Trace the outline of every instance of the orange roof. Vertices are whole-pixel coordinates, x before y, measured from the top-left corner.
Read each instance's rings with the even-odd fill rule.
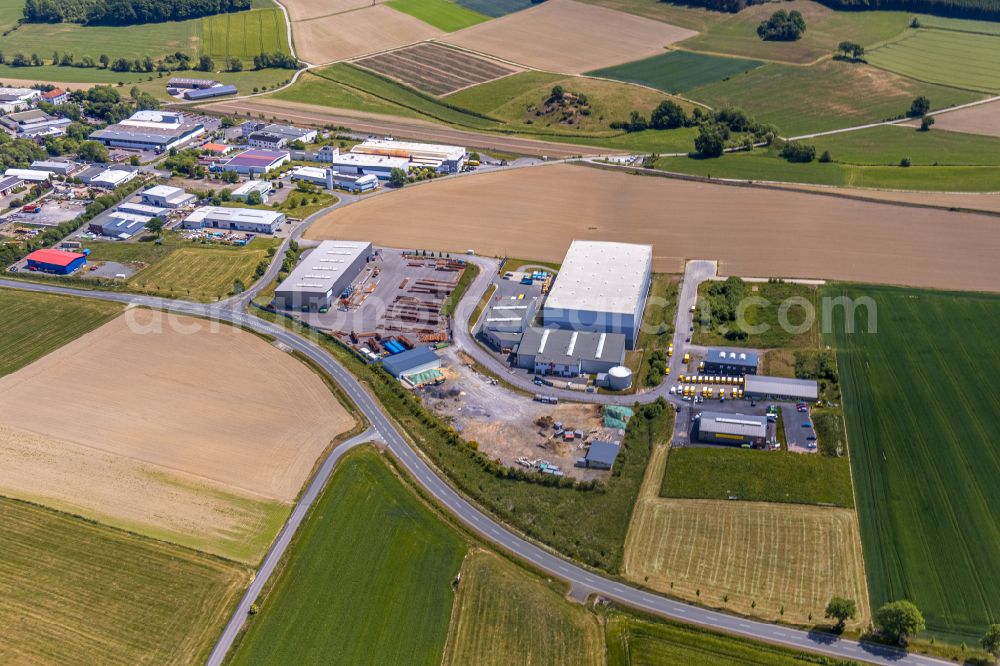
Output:
[[[207,143],[202,146],[203,149],[213,152],[222,153],[229,151],[233,147],[225,144],[213,143]]]

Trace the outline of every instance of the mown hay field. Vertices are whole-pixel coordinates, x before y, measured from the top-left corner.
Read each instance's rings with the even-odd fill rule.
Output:
[[[923,81],[994,94],[1000,92],[1000,69],[997,65],[997,54],[1000,50],[1000,36],[946,30],[926,29],[909,30],[902,38],[888,43],[866,53],[866,59],[875,66]]]
[[[1000,353],[995,343],[996,322],[1000,320],[1000,297],[994,294],[969,294],[832,284],[824,290],[828,296],[866,299],[850,318],[837,307],[829,341],[837,350],[862,534],[873,607],[902,597],[914,601],[926,617],[929,633],[956,642],[974,642],[1000,614],[1000,486],[1000,449],[996,445],[996,416],[1000,411],[1000,389],[995,379],[1000,371]],[[871,321],[876,324],[876,333],[868,333]]]
[[[289,53],[286,28],[283,14],[279,8],[272,8],[211,16],[204,19],[202,42],[202,52],[213,57],[251,59],[260,53]]]
[[[588,75],[607,78],[649,86],[670,93],[681,93],[698,86],[720,81],[739,73],[747,72],[765,64],[758,60],[722,57],[685,51],[670,51],[652,57],[598,70],[587,72]]]
[[[452,582],[459,571],[467,548],[463,540],[400,482],[372,448],[351,452],[340,464],[297,534],[275,582],[261,602],[261,612],[247,620],[247,630],[231,656],[233,666],[264,663],[281,664],[306,663],[441,664],[454,598]]]
[[[4,323],[0,328],[0,377],[25,366],[78,337],[102,325],[121,312],[123,306],[114,303],[8,289],[0,289],[0,319]]]
[[[467,664],[504,666],[510,664],[571,664],[600,666],[604,664],[603,636],[597,617],[582,606],[567,600],[556,584],[546,582],[493,553],[475,550],[467,556],[462,568],[462,577],[455,600],[448,645],[443,663],[447,666],[461,666]]]
[[[183,548],[130,534],[45,508],[0,497],[0,541],[3,545],[3,565],[0,569],[0,624],[4,627],[0,650],[0,661],[7,663],[40,663],[64,666],[79,664],[186,664],[204,662],[239,592],[248,581],[251,573],[244,567]]]

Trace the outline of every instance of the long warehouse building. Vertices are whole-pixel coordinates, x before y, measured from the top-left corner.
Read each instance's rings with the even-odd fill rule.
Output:
[[[572,242],[543,308],[544,325],[570,330],[624,334],[628,348],[634,348],[650,284],[653,246],[613,242],[577,241]]]
[[[275,291],[274,302],[277,308],[304,311],[316,311],[329,307],[347,288],[373,256],[372,244],[367,241],[324,241],[306,255]]]
[[[766,443],[768,426],[767,417],[761,416],[723,413],[703,411],[696,420],[698,442],[760,447]]]

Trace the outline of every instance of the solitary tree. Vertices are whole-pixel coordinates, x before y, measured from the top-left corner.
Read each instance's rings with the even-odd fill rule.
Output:
[[[994,657],[995,661],[1000,665],[1000,624],[992,624],[987,630],[981,641],[982,648]]]
[[[925,132],[930,130],[931,126],[936,122],[933,116],[924,115],[921,120],[920,130]]]
[[[843,631],[847,621],[855,618],[857,610],[856,602],[854,600],[835,596],[828,603],[825,610],[825,617],[829,619],[835,619],[837,622],[835,628],[838,633]]]
[[[393,187],[403,187],[406,183],[406,174],[403,169],[396,167],[391,170],[390,173],[389,184]]]
[[[912,102],[908,115],[912,117],[920,117],[925,115],[930,109],[930,100],[925,96],[922,95],[915,98]]]
[[[164,226],[164,221],[158,217],[154,217],[146,224],[146,228],[150,231],[154,233],[157,237],[161,237]]]
[[[905,644],[907,638],[925,629],[925,620],[918,608],[910,601],[903,600],[884,604],[878,611],[876,615],[876,625],[882,633],[901,644]]]

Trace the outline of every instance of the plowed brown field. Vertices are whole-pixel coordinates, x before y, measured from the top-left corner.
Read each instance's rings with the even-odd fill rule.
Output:
[[[687,258],[718,259],[721,274],[768,277],[819,278],[954,289],[1000,291],[1000,221],[996,217],[918,208],[754,187],[737,187],[635,175],[572,165],[553,165],[457,178],[402,189],[336,210],[313,225],[306,234],[309,239],[362,237],[389,247],[429,248],[459,252],[471,248],[484,255],[526,257],[546,261],[560,261],[572,239],[611,240],[654,244],[654,271],[680,273]]]
[[[297,54],[306,61],[315,64],[321,64],[348,59],[362,55],[395,48],[441,35],[443,32],[411,16],[382,5],[378,5],[302,21],[292,22],[293,36]]]

